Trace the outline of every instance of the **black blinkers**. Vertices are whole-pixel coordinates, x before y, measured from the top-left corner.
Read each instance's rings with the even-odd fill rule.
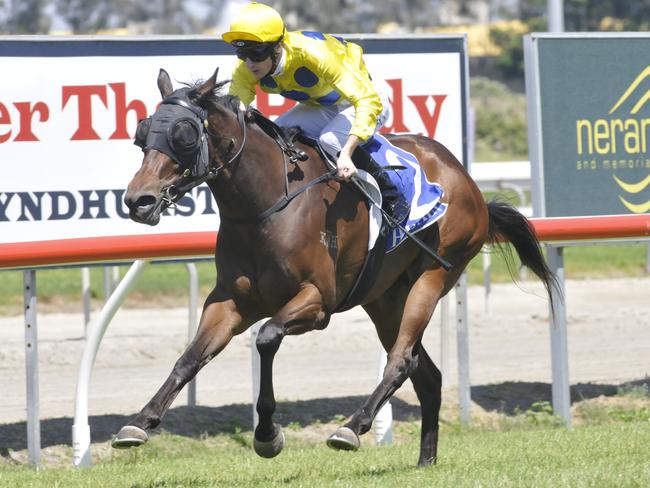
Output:
[[[204,176],[209,170],[209,161],[208,144],[204,126],[207,114],[203,109],[192,104],[186,95],[190,88],[181,88],[170,96],[165,98],[153,116],[140,121],[136,130],[134,144],[145,150],[150,149],[155,149],[167,155],[176,161],[184,170],[188,170],[196,178]]]

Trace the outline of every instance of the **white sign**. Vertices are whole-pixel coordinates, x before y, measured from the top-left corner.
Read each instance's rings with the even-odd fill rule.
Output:
[[[137,121],[152,113],[161,99],[155,82],[160,68],[167,70],[178,87],[210,76],[218,66],[221,79],[229,78],[236,59],[234,55],[152,55],[133,53],[118,56],[94,55],[82,56],[29,56],[1,55],[8,50],[0,49],[0,62],[3,68],[3,86],[0,96],[0,244],[73,238],[206,231],[217,230],[219,223],[217,208],[206,185],[196,188],[173,208],[165,212],[158,227],[150,227],[130,221],[123,200],[126,187],[141,164],[142,152],[132,141]],[[393,116],[385,125],[393,132],[412,132],[434,137],[448,147],[463,162],[463,103],[462,74],[464,62],[462,53],[405,53],[365,54],[366,64],[376,83],[383,83],[391,101]],[[277,95],[259,94],[257,107],[273,118],[294,103]]]

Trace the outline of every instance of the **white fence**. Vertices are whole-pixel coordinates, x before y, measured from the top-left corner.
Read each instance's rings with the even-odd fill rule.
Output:
[[[506,190],[511,190],[515,192],[519,200],[516,205],[522,213],[528,217],[532,216],[532,208],[530,205],[529,196],[531,188],[531,166],[529,161],[514,161],[510,162],[485,162],[473,163],[471,166],[471,173],[472,177],[477,183],[482,192],[486,191],[495,192]]]

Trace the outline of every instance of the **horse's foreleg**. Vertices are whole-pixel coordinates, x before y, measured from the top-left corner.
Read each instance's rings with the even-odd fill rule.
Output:
[[[408,293],[401,320],[391,320],[390,313],[383,318],[373,317],[383,344],[388,351],[388,358],[382,380],[361,408],[356,411],[347,423],[328,439],[328,446],[338,449],[357,450],[360,444],[358,436],[369,431],[378,411],[408,377],[415,378],[418,384],[424,386],[422,379],[422,366],[418,364],[421,337],[433,313],[436,304],[440,296],[445,272],[440,270],[428,270],[421,275]],[[385,297],[386,303],[378,303],[375,307],[375,312],[388,308],[390,297]],[[427,426],[434,423],[431,415],[427,413]],[[373,316],[373,307],[367,307],[368,312]],[[438,438],[433,433],[428,438]],[[431,407],[435,407],[432,402],[427,402]],[[381,321],[385,321],[383,327]]]
[[[254,443],[254,448],[257,454],[263,457],[271,458],[280,453],[284,445],[284,437],[280,425],[273,423],[272,418],[276,405],[273,387],[272,370],[274,357],[285,335],[293,333],[300,333],[314,329],[329,318],[322,310],[322,298],[318,289],[312,285],[307,285],[272,318],[261,326],[257,337],[256,345],[260,355],[260,388],[257,406],[259,422],[255,430]]]
[[[243,320],[232,299],[221,302],[215,302],[207,305],[204,310],[195,337],[175,364],[171,373],[159,390],[135,418],[127,425],[122,428],[112,442],[112,446],[116,448],[124,448],[138,446],[149,440],[145,430],[158,426],[163,416],[185,384],[191,380],[198,372],[204,366],[228,344],[236,332],[243,330]]]

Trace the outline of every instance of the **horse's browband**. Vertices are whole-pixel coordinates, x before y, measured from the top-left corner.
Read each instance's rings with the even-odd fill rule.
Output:
[[[192,104],[177,96],[172,97],[170,96],[162,101],[161,104],[172,104],[181,106],[192,112],[200,119],[203,124],[207,117],[207,112],[203,109],[197,106]]]

